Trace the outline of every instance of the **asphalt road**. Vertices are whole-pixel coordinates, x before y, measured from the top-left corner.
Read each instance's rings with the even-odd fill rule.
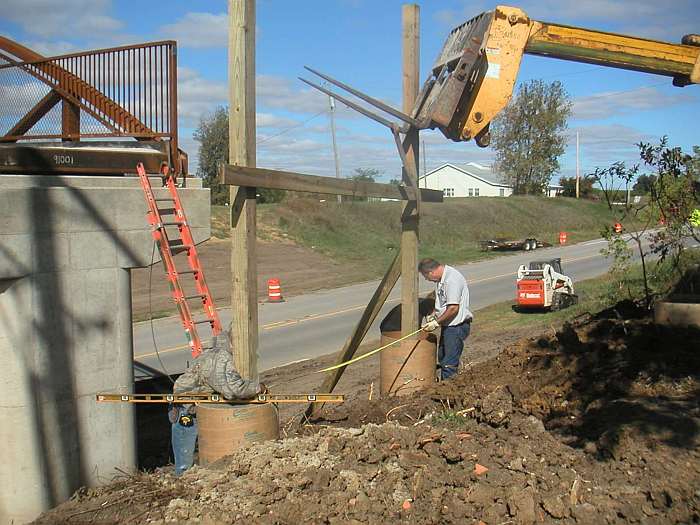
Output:
[[[300,360],[317,357],[339,350],[350,335],[380,281],[375,281],[292,297],[281,303],[259,303],[259,332],[258,369],[262,371]],[[561,257],[563,272],[576,282],[603,274],[607,271],[610,262],[599,254],[606,242],[603,238],[574,245],[541,249],[534,252],[518,252],[489,260],[467,264],[458,267],[466,277],[469,285],[472,310],[514,298],[516,272],[519,265],[534,260]],[[154,340],[149,321],[134,324],[134,350],[136,362],[172,374],[183,372],[191,358],[178,316],[153,321]],[[400,302],[400,281],[364,340],[379,339],[379,322],[389,310]],[[231,315],[229,307],[219,310],[223,325],[229,326]],[[433,285],[419,277],[421,294],[432,290]],[[142,375],[137,365],[137,378]]]

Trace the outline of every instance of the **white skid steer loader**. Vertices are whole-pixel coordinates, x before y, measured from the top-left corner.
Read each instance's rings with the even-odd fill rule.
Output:
[[[562,273],[560,258],[543,261],[534,261],[526,265],[520,265],[517,274],[516,306],[518,310],[535,309],[549,309],[553,311],[565,308],[578,302],[578,298],[575,294],[572,279]]]

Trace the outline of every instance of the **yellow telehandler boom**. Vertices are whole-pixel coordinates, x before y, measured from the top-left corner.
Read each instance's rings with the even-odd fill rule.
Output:
[[[700,83],[700,35],[685,35],[681,44],[676,44],[531,20],[522,9],[499,5],[492,11],[485,12],[457,27],[449,35],[418,98],[412,114],[420,129],[440,129],[445,136],[455,141],[475,140],[478,145],[485,147],[489,142],[489,123],[510,101],[523,54],[530,54],[670,76],[676,86]]]

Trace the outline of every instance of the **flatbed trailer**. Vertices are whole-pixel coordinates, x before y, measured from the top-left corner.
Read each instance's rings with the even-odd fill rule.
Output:
[[[481,251],[511,251],[522,250],[527,251],[534,250],[538,248],[548,247],[553,246],[549,243],[533,238],[528,238],[520,240],[492,239],[480,241]]]

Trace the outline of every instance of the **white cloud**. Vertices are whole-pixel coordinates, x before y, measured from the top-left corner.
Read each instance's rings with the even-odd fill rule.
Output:
[[[15,82],[11,84],[0,84],[0,101],[6,102],[3,108],[2,115],[0,122],[0,134],[6,133],[21,118],[50,91],[50,88],[43,83],[35,79],[28,74],[22,73],[20,78]]]
[[[218,106],[227,105],[228,101],[228,93],[226,83],[214,81],[204,78],[198,71],[184,67],[178,67],[178,110],[180,125],[187,127],[196,126],[202,116],[212,111]]]
[[[301,88],[302,84],[299,80],[294,81],[282,77],[267,75],[258,75],[256,85],[258,103],[263,107],[273,109],[282,109],[295,113],[316,113],[320,111],[325,111],[328,107],[328,97],[315,90]]]
[[[213,47],[226,47],[228,40],[228,13],[188,12],[181,19],[171,24],[164,25],[159,31],[167,37],[176,39],[179,45],[186,47],[200,48]]]
[[[664,108],[675,105],[699,101],[690,92],[678,91],[672,94],[668,94],[652,87],[643,87],[635,90],[620,92],[605,92],[589,96],[576,98],[573,102],[572,118],[581,120],[594,119],[601,119],[620,114]]]
[[[289,127],[303,123],[304,119],[297,120],[278,115],[277,111],[307,115],[328,112],[328,99],[326,95],[312,90],[303,90],[292,81],[278,76],[258,75],[256,82],[256,98],[258,108],[268,111],[258,111],[257,124],[262,127]],[[197,70],[181,66],[178,70],[178,92],[180,117],[191,123],[218,106],[228,105],[227,83],[220,81],[215,81],[205,78]],[[336,107],[336,114],[339,119],[348,118],[358,118],[355,112],[338,103]]]
[[[656,142],[660,137],[645,133],[631,127],[619,124],[610,125],[594,125],[578,127],[580,138],[580,153],[582,174],[592,172],[595,167],[606,167],[617,161],[623,161],[629,165],[639,163],[639,150],[637,146],[638,142]],[[575,136],[576,130],[570,130],[568,157],[575,158]]]
[[[74,52],[79,51],[79,48],[74,44],[70,42],[62,40],[56,41],[31,41],[25,42],[22,44],[34,51],[47,57],[71,53]]]
[[[258,112],[256,115],[256,124],[257,128],[288,128],[300,125],[300,122],[296,120],[282,117],[269,113],[264,113]]]
[[[65,37],[88,37],[108,33],[114,33],[124,28],[124,23],[108,14],[111,8],[111,0],[64,0],[58,4],[50,0],[4,0],[2,10],[2,18],[17,24],[28,34],[41,36],[42,38]]]
[[[649,140],[654,138],[653,136],[642,132],[634,128],[619,124],[612,124],[610,125],[594,125],[578,127],[576,130],[569,130],[569,135],[572,140],[575,136],[576,131],[579,131],[580,144],[587,147],[593,147],[599,150],[608,150],[631,146],[641,141]]]

